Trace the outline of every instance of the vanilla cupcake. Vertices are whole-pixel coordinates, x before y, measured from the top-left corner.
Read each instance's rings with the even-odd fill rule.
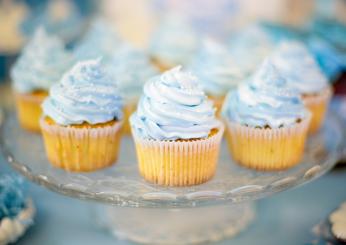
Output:
[[[239,67],[232,58],[226,47],[219,43],[211,39],[205,39],[193,59],[189,67],[190,70],[195,74],[197,74],[202,87],[207,94],[213,101],[218,111],[220,110],[225,96],[229,90],[236,88],[239,83],[243,81],[244,75]]]
[[[298,92],[287,87],[286,80],[279,74],[277,70],[270,62],[266,61],[250,79],[248,82],[240,85],[236,91],[231,91],[224,103],[223,110],[223,116],[227,124],[227,138],[233,159],[240,164],[247,167],[263,170],[279,170],[291,167],[299,163],[303,155],[305,142],[307,135],[310,118],[310,113],[305,107]]]
[[[190,60],[196,49],[198,40],[196,35],[192,29],[181,18],[177,16],[170,16],[163,21],[158,28],[153,34],[150,42],[149,51],[152,57],[153,63],[162,71],[164,71],[174,67],[175,66],[188,64]]]
[[[140,173],[148,181],[167,186],[186,186],[200,184],[207,181],[212,178],[215,172],[218,158],[219,148],[223,132],[223,124],[215,118],[215,110],[212,102],[208,99],[200,87],[198,79],[189,73],[181,71],[181,67],[177,67],[149,80],[144,87],[144,93],[140,100],[137,110],[130,118],[130,122],[132,129],[132,134],[135,141]]]
[[[124,44],[119,50],[115,52],[109,63],[110,67],[109,70],[114,77],[116,81],[120,92],[124,99],[124,119],[123,132],[130,133],[130,127],[128,121],[129,116],[134,112],[138,102],[139,97],[142,93],[145,81],[159,73],[158,69],[152,64],[148,55],[144,51],[137,49],[133,47],[128,44]]]
[[[44,102],[42,106],[44,114],[40,121],[40,124],[43,136],[48,160],[55,166],[71,171],[92,171],[112,165],[116,161],[120,142],[120,136],[122,121],[122,100],[114,83],[104,70],[100,60],[89,60],[77,63],[72,69],[65,74],[59,83],[51,87],[49,96]]]
[[[301,43],[297,41],[288,41],[280,44],[271,57],[273,63],[284,77],[287,81],[287,85],[299,91],[307,108],[312,112],[312,118],[309,131],[310,133],[314,133],[319,130],[323,123],[328,106],[332,95],[332,91],[331,87],[328,83],[326,76],[324,75],[316,62],[305,46]]]
[[[11,71],[11,76],[13,83],[13,87],[15,94],[19,122],[23,128],[34,131],[39,131],[39,119],[42,112],[40,106],[43,100],[48,94],[48,90],[54,83],[58,82],[63,74],[72,63],[72,56],[65,51],[63,43],[56,37],[48,36],[43,28],[39,28],[35,33],[33,38],[23,50],[20,56],[14,65]]]

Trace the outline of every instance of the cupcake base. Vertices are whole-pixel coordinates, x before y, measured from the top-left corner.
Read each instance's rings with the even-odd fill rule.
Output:
[[[309,128],[309,133],[316,133],[321,127],[324,121],[326,112],[331,98],[332,96],[332,90],[331,88],[327,88],[322,92],[318,94],[310,95],[303,95],[303,99],[304,103],[308,109],[309,109],[312,114],[312,117]]]
[[[283,170],[296,165],[301,161],[304,151],[310,119],[310,116],[295,125],[285,128],[271,129],[255,128],[241,125],[237,123],[227,122],[228,129],[226,133],[226,136],[233,159],[238,163],[243,166],[259,170]]]
[[[17,109],[17,113],[20,125],[24,128],[31,131],[38,132],[40,131],[40,127],[39,122],[42,112],[41,108],[41,104],[48,94],[47,92],[43,91],[38,91],[36,92],[24,94],[19,93],[15,93],[16,105]]]
[[[219,148],[224,129],[222,125],[221,127],[212,131],[208,138],[204,139],[181,140],[173,141],[161,141],[149,139],[142,139],[138,136],[134,135],[139,166],[140,173],[147,181],[161,185],[168,186],[188,186],[200,184],[206,182],[214,176],[216,168],[219,152]]]
[[[110,166],[116,162],[120,144],[121,129],[122,122],[113,121],[106,123],[92,125],[85,123],[81,125],[62,126],[54,123],[51,119],[45,117],[40,120],[41,128],[44,140],[47,156],[52,165],[70,171],[83,172],[92,171]]]

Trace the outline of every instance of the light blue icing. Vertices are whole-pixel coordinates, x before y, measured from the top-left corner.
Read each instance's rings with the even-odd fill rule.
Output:
[[[200,87],[199,82],[196,77],[189,73],[182,71],[180,67],[176,67],[158,76],[153,78],[146,83],[144,87],[144,93],[140,100],[137,110],[130,118],[130,123],[135,134],[143,138],[161,140],[171,140],[184,139],[207,138],[211,130],[219,127],[219,123],[215,117],[215,110],[211,101],[207,99],[206,95]]]
[[[120,120],[122,117],[122,100],[119,95],[118,90],[115,84],[105,71],[99,58],[96,60],[87,60],[82,62],[78,62],[73,68],[64,75],[60,83],[56,84],[51,88],[49,97],[44,102],[42,106],[44,115],[48,116],[61,125],[81,124],[84,122],[91,124],[103,123],[114,120]]]
[[[328,77],[329,81],[333,81],[335,79],[341,74],[343,70],[346,70],[346,54],[342,53],[335,48],[326,41],[316,36],[309,36],[306,41],[306,43],[310,51],[314,56],[320,67],[326,76]]]
[[[82,40],[78,43],[74,50],[74,55],[77,60],[95,59],[101,56],[105,59],[108,60],[115,51],[122,45],[122,41],[120,37],[116,31],[111,27],[109,23],[102,19],[96,19],[91,25],[89,29]]]
[[[149,49],[150,53],[153,57],[157,58],[161,61],[165,62],[165,64],[174,66],[181,64],[187,64],[190,60],[195,51],[197,44],[197,39],[196,35],[192,29],[183,21],[177,17],[170,17],[165,20],[159,27],[154,34],[151,40]]]
[[[194,74],[197,74],[202,86],[206,93],[215,96],[222,96],[226,94],[229,90],[234,88],[244,79],[244,75],[239,66],[235,62],[232,58],[226,47],[219,43],[213,40],[209,39],[205,39],[202,44],[199,50],[193,59],[189,68]]]
[[[229,43],[229,47],[231,55],[235,59],[242,69],[249,76],[253,74],[253,73],[268,55],[271,53],[275,46],[275,44],[270,36],[264,29],[261,25],[257,24],[256,25],[252,25],[245,28],[240,31],[233,33],[230,39]]]
[[[49,90],[52,84],[58,82],[65,71],[69,68],[73,61],[71,55],[65,50],[62,42],[57,38],[52,36],[48,36],[43,28],[39,28],[34,34],[33,38],[23,50],[20,56],[13,67],[11,73],[11,77],[13,81],[14,88],[17,92],[24,93],[28,93],[37,90]]]
[[[253,76],[247,82],[240,85],[236,91],[231,91],[227,97],[223,109],[223,116],[230,121],[253,127],[262,127],[269,126],[272,128],[278,128],[282,126],[288,126],[296,123],[298,119],[304,119],[308,114],[302,102],[298,92],[287,87],[286,80],[281,76],[276,68],[267,60],[266,60]]]
[[[319,93],[325,89],[328,85],[327,79],[316,62],[312,55],[304,45],[303,43],[296,41],[288,41],[286,42],[282,42],[271,56],[271,60],[276,67],[285,78],[287,81],[288,85],[294,88],[303,94]]]
[[[124,97],[125,101],[131,101],[134,99],[138,99],[142,92],[144,83],[150,78],[159,73],[157,69],[152,65],[149,56],[145,52],[126,44],[124,44],[119,50],[114,53],[114,55],[110,61],[110,71],[114,77],[117,82],[118,87],[121,93]]]

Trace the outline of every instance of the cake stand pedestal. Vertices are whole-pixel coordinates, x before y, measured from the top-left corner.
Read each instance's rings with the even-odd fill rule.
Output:
[[[91,173],[71,173],[51,166],[46,157],[41,136],[21,129],[13,112],[9,112],[0,118],[1,126],[1,147],[7,160],[17,171],[31,180],[53,191],[75,198],[98,201],[100,205],[95,212],[97,222],[111,231],[117,237],[148,244],[159,243],[173,244],[184,243],[195,243],[220,240],[225,237],[234,236],[248,226],[255,216],[254,201],[298,186],[318,178],[332,168],[339,158],[343,142],[343,131],[337,116],[329,112],[324,126],[317,135],[309,137],[302,162],[295,167],[284,171],[264,172],[247,169],[237,165],[232,160],[225,142],[222,142],[219,163],[215,177],[210,181],[201,185],[181,188],[163,187],[148,183],[141,178],[138,173],[134,145],[131,137],[123,137],[120,157],[117,163],[112,167]]]

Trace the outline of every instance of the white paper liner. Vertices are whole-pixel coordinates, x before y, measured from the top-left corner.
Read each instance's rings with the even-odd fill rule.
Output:
[[[266,170],[276,170],[285,169],[295,165],[299,162],[303,154],[308,129],[311,118],[310,112],[302,121],[292,126],[272,129],[264,129],[245,126],[238,123],[227,121],[227,138],[232,156],[235,161],[244,166],[257,169]]]
[[[44,137],[47,154],[49,159],[53,165],[62,168],[73,171],[90,171],[102,168],[108,166],[116,161],[120,140],[120,134],[122,125],[122,121],[100,127],[88,128],[79,128],[71,126],[63,126],[56,124],[51,125],[47,123],[43,116],[40,120],[40,124]],[[53,146],[57,148],[51,154],[50,153],[52,145],[47,145],[46,133],[54,137],[58,137],[58,142]],[[98,144],[94,143],[106,138],[110,138],[114,139],[114,143],[105,143],[105,142]],[[54,154],[54,152],[62,151],[62,154]]]
[[[140,172],[146,180],[162,185],[169,186],[186,186],[200,184],[207,181],[212,178],[215,172],[219,153],[220,144],[224,130],[224,126],[220,123],[218,130],[215,134],[205,139],[195,139],[187,141],[162,141],[150,139],[144,139],[132,132],[135,140]]]

